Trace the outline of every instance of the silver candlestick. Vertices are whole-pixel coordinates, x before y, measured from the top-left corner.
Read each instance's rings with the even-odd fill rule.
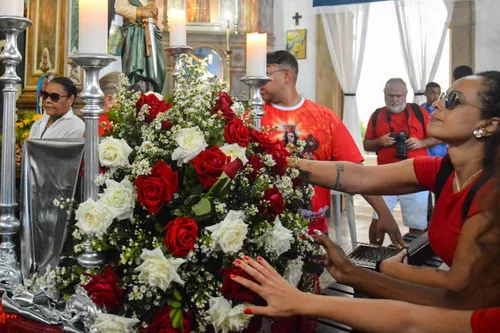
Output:
[[[17,38],[19,34],[32,25],[31,21],[25,17],[11,16],[0,16],[0,29],[5,33],[6,39],[5,49],[0,55],[0,60],[5,66],[5,73],[0,79],[4,83],[3,96],[3,115],[1,165],[0,206],[0,233],[2,240],[0,247],[0,290],[12,290],[22,281],[19,264],[17,260],[13,238],[20,227],[20,220],[14,215],[17,204],[15,196],[16,158],[15,147],[16,143],[15,136],[15,124],[17,83],[21,82],[21,78],[16,73],[16,68],[23,58],[18,49]]]
[[[250,87],[249,105],[253,113],[254,119],[254,125],[257,130],[261,130],[261,119],[264,114],[264,112],[261,107],[264,106],[264,101],[261,95],[261,87],[273,80],[269,77],[265,76],[245,76],[240,80]]]
[[[84,187],[84,193],[83,202],[90,198],[97,202],[98,199],[98,187],[94,182],[99,173],[98,144],[99,139],[98,132],[98,119],[103,110],[101,106],[104,100],[104,94],[99,85],[99,74],[101,70],[115,60],[113,57],[106,54],[80,53],[69,58],[85,70],[85,78],[84,87],[80,95],[81,99],[86,103],[82,110],[85,122],[85,130],[84,175],[83,185]],[[103,254],[91,251],[91,239],[88,235],[84,245],[84,253],[78,257],[78,263],[82,266],[91,268],[101,266],[106,262]]]
[[[174,92],[177,91],[179,85],[177,81],[178,81],[178,79],[181,75],[182,62],[181,61],[181,55],[190,53],[192,49],[192,47],[188,46],[171,46],[166,49],[166,50],[169,55],[174,57],[175,64],[174,69],[172,73],[172,76],[174,80]]]

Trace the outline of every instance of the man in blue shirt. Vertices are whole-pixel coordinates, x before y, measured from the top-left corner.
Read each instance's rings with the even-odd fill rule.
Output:
[[[430,116],[434,111],[433,103],[438,100],[441,94],[441,87],[436,82],[431,82],[426,85],[426,89],[424,94],[428,101],[421,106],[426,109]],[[434,156],[441,157],[447,154],[447,144],[440,144],[433,147],[428,148],[428,152],[429,156]]]

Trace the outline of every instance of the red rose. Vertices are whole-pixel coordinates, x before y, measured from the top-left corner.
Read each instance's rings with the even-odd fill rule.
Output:
[[[215,105],[212,109],[212,113],[216,113],[221,110],[223,118],[228,119],[232,119],[236,117],[236,115],[232,109],[231,108],[231,107],[234,103],[232,99],[228,94],[224,92],[220,92],[218,95],[218,98]]]
[[[234,179],[239,171],[242,167],[243,166],[243,162],[238,158],[236,158],[236,159],[225,165],[224,164],[223,170],[224,172],[229,178]]]
[[[252,172],[250,172],[248,176],[251,181],[254,181],[260,173],[260,171],[264,166],[262,162],[260,157],[257,155],[253,155],[249,157],[248,156],[248,161],[247,166],[249,166],[252,168]]]
[[[251,141],[258,144],[259,149],[260,147],[260,152],[261,152],[268,149],[272,147],[272,143],[269,137],[265,134],[257,130],[253,129],[250,132]]]
[[[154,214],[158,214],[166,203],[170,202],[174,193],[178,192],[178,173],[173,171],[169,165],[160,159],[152,169],[151,174],[139,176],[134,182],[137,188],[138,201],[144,206],[149,213]]]
[[[236,266],[231,265],[220,271],[223,276],[223,283],[221,291],[223,296],[228,300],[235,300],[243,302],[248,302],[254,304],[260,299],[259,295],[254,292],[231,279],[230,275],[233,274],[240,276],[251,281],[255,281],[252,277],[241,268]]]
[[[173,308],[169,306],[157,311],[153,320],[148,329],[148,333],[190,333],[191,329],[191,321],[192,317],[191,313],[185,312],[182,313],[183,319],[182,328],[175,329],[172,325],[173,321],[170,317],[170,313]]]
[[[278,188],[274,185],[273,187],[267,190],[264,195],[263,200],[268,201],[268,206],[264,207],[263,213],[270,215],[270,220],[274,220],[277,215],[283,213],[284,209],[284,199]]]
[[[208,150],[203,151],[191,161],[196,171],[199,180],[205,188],[210,188],[219,178],[223,171],[223,168],[226,163],[230,161],[230,157],[226,156],[219,148],[218,146],[214,146]]]
[[[92,300],[97,306],[104,307],[111,312],[118,308],[122,302],[124,291],[116,285],[121,282],[117,275],[113,271],[111,265],[108,265],[102,276],[85,273],[83,274],[92,278],[88,283],[82,286],[85,289]]]
[[[171,254],[176,257],[185,257],[194,246],[198,236],[198,226],[195,220],[185,217],[178,217],[168,223],[164,229],[166,233],[164,239],[164,243]]]
[[[277,141],[270,147],[266,150],[266,154],[271,154],[273,158],[276,163],[272,168],[272,176],[281,176],[285,175],[288,164],[287,157],[291,156],[289,152],[282,141]]]
[[[148,123],[152,122],[157,117],[159,113],[165,112],[169,109],[172,108],[173,104],[169,104],[167,105],[165,100],[163,99],[160,100],[153,92],[148,94],[142,94],[140,98],[136,104],[136,111],[138,115],[142,107],[146,104],[149,106],[149,114],[145,118],[145,122]]]
[[[249,130],[247,126],[245,126],[242,120],[238,118],[235,118],[228,121],[224,129],[224,137],[227,142],[231,144],[237,144],[242,147],[248,147],[249,141]]]

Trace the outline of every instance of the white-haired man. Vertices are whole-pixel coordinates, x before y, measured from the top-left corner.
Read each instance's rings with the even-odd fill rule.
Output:
[[[377,164],[383,164],[394,163],[404,159],[428,155],[427,148],[434,146],[439,142],[427,136],[428,112],[418,105],[406,102],[407,90],[405,82],[398,78],[389,79],[384,87],[385,101],[385,106],[376,110],[370,118],[363,144],[366,151],[377,151]],[[410,233],[421,234],[427,229],[427,219],[428,191],[413,194],[394,196],[384,196],[384,200],[392,213],[399,200],[401,206],[404,224],[410,229]],[[375,213],[370,229],[370,243],[381,244],[383,241],[383,235],[378,234],[376,228],[378,217]]]

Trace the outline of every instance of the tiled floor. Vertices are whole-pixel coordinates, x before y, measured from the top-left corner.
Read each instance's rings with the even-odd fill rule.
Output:
[[[357,242],[369,243],[368,232],[372,217],[373,211],[372,207],[365,201],[363,197],[359,195],[354,195],[354,205],[356,224]],[[342,215],[342,239],[341,246],[348,251],[351,247],[351,240],[345,210]],[[408,232],[408,228],[402,224],[402,218],[400,209],[398,204],[394,212],[394,216],[400,227],[401,233],[404,234]],[[325,287],[334,281],[332,277],[326,271],[320,278],[321,287]],[[329,235],[332,240],[336,241],[335,223],[333,217],[329,217]],[[390,245],[390,240],[386,235],[384,245]]]

